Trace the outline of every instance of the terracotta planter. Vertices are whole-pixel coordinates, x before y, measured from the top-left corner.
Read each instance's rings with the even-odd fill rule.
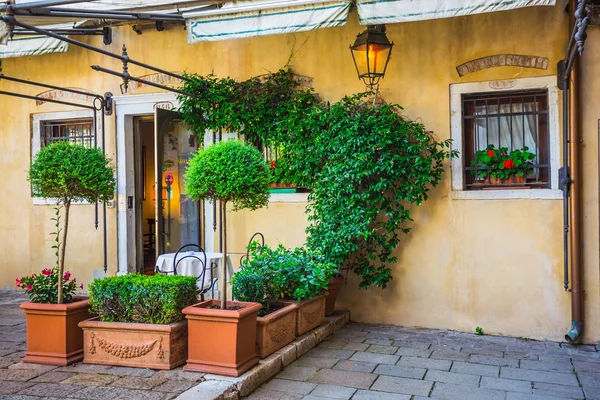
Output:
[[[77,298],[80,300],[66,304],[43,304],[27,302],[19,307],[24,310],[26,317],[27,343],[29,347],[22,362],[65,366],[83,359],[83,332],[77,325],[82,321],[90,318],[87,298]]]
[[[343,276],[337,276],[329,282],[327,291],[328,291],[326,298],[325,312],[325,316],[329,316],[333,314],[335,307],[336,300],[338,296],[340,288],[344,281]]]
[[[525,182],[525,176],[520,176],[520,177],[512,175],[511,177],[503,179],[490,177],[490,184],[493,185],[500,185],[519,184],[524,184]]]
[[[184,364],[187,356],[187,321],[180,321],[169,325],[111,322],[102,322],[97,317],[80,323],[79,326],[84,330],[84,363],[168,370]]]
[[[220,306],[220,300],[208,300],[185,308],[183,312],[188,320],[189,353],[187,363],[183,369],[189,371],[197,371],[237,377],[256,364],[258,360],[255,349],[256,343],[257,315],[262,306],[257,303],[227,301],[227,307],[244,307],[238,310],[224,310],[207,308],[211,306]]]
[[[297,323],[296,334],[299,336],[319,326],[323,322],[325,315],[325,302],[327,293],[316,296],[298,303]]]
[[[261,359],[265,358],[293,341],[296,335],[297,311],[297,303],[293,301],[282,301],[271,302],[275,305],[283,305],[284,307],[266,316],[257,318],[256,351],[257,355]]]

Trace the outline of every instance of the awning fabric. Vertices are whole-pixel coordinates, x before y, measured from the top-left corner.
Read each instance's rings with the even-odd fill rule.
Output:
[[[213,13],[202,12],[202,16],[194,18],[193,14],[183,16],[192,19],[187,20],[188,43],[223,40],[288,33],[340,26],[346,24],[351,4],[349,0],[343,1],[339,0],[303,1],[289,0],[285,2],[264,1],[244,2],[234,2],[225,4],[222,8]]]
[[[68,43],[63,42],[56,39],[43,36],[32,36],[30,37],[19,37],[9,41],[7,45],[0,45],[0,58],[7,58],[29,56],[33,56],[52,53],[60,53],[67,52],[68,48]]]
[[[14,36],[12,40],[7,40],[6,24],[0,22],[0,59],[17,57],[32,56],[54,53],[62,53],[68,51],[68,43],[49,37],[39,35],[25,36]],[[55,25],[47,28],[62,29],[72,28],[74,24],[65,24],[63,25]]]
[[[361,25],[370,25],[417,21],[423,20],[445,18],[508,10],[533,6],[554,6],[557,0],[355,0]]]

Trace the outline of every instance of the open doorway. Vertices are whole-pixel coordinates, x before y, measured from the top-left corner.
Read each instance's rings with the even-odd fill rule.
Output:
[[[135,185],[136,251],[137,271],[147,274],[152,274],[158,256],[165,253],[175,253],[182,245],[193,244],[203,246],[202,229],[202,203],[190,200],[186,193],[183,176],[189,160],[199,145],[197,136],[186,127],[175,112],[156,108],[155,115],[134,117],[133,124],[134,129]]]

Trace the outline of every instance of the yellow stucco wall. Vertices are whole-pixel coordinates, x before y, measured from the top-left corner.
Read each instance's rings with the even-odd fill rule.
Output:
[[[489,333],[561,340],[570,323],[570,295],[562,289],[562,204],[560,200],[452,200],[449,172],[424,206],[414,209],[414,231],[404,239],[397,251],[399,262],[393,267],[395,279],[386,290],[372,289],[360,292],[352,275],[342,290],[339,304],[351,308],[353,320],[473,331],[477,325]],[[389,25],[388,36],[396,45],[380,92],[385,99],[405,106],[408,118],[418,118],[442,140],[450,137],[449,84],[554,75],[556,62],[562,57],[567,41],[567,16],[560,7],[540,7],[468,17]],[[243,79],[278,69],[286,62],[293,48],[297,49],[291,65],[296,73],[314,78],[314,87],[323,99],[335,101],[344,95],[365,90],[363,83],[357,79],[348,47],[363,27],[359,26],[354,13],[347,26],[297,34],[188,45],[182,28],[172,28],[164,32],[146,31],[139,37],[129,28],[116,29],[110,50],[118,53],[125,42],[131,57],[168,70],[209,73]],[[30,114],[65,108],[51,105],[36,106],[31,102],[1,97],[0,145],[2,171],[10,171],[0,183],[4,195],[0,197],[0,232],[5,239],[0,243],[0,287],[11,287],[15,276],[36,271],[52,262],[49,233],[52,210],[47,206],[33,206],[25,177],[30,158]],[[72,46],[68,53],[3,61],[3,72],[9,75],[100,92],[119,93],[119,79],[91,71],[88,66],[96,63],[119,71],[121,62]],[[585,149],[585,215],[586,342],[600,339],[598,251],[597,100],[593,99],[584,109]],[[281,243],[290,247],[302,244],[307,221],[303,203],[272,203],[268,209],[228,214],[230,251],[241,254],[248,239],[255,231],[262,231],[271,245]],[[95,271],[102,267],[101,232],[93,229],[93,206],[76,206],[66,264],[87,284]],[[548,70],[513,67],[491,68],[459,78],[455,66],[472,59],[503,53],[532,55],[550,58]],[[591,28],[584,69],[590,81],[583,94],[591,99],[600,84],[591,66],[600,55],[600,34]],[[109,209],[109,273],[116,272],[116,210]],[[115,154],[114,116],[107,121],[107,145],[112,158]],[[42,91],[0,81],[0,89],[35,94]],[[130,74],[141,76],[150,72],[130,65]],[[101,45],[100,38],[90,38],[92,44]],[[156,91],[144,88],[135,94]]]

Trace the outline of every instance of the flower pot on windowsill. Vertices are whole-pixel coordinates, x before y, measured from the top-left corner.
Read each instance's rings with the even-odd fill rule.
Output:
[[[343,275],[337,275],[329,282],[327,292],[325,310],[325,316],[329,316],[333,314],[335,307],[336,300],[338,296],[340,288],[344,281]]]
[[[242,374],[257,363],[256,348],[257,315],[262,306],[258,303],[227,301],[227,307],[236,309],[220,310],[220,300],[209,300],[184,308],[183,312],[188,320],[188,358],[183,370],[190,371],[196,371],[236,377]]]
[[[296,335],[299,336],[321,325],[325,317],[325,307],[327,292],[317,296],[315,296],[309,299],[298,302],[297,321]]]
[[[293,341],[296,335],[297,315],[297,303],[293,301],[280,300],[271,302],[271,305],[280,306],[280,309],[263,317],[257,317],[256,353],[260,359],[268,357],[269,355],[282,348]]]
[[[518,176],[512,175],[508,178],[502,178],[504,179],[489,177],[489,184],[494,186],[483,187],[484,190],[515,189],[526,189],[530,187],[525,185],[526,181],[525,176]],[[487,185],[487,181],[483,183]]]
[[[185,363],[187,355],[187,321],[180,321],[170,324],[155,324],[112,322],[102,322],[97,317],[82,322],[78,325],[84,330],[84,363],[168,370],[175,368]]]
[[[62,366],[66,366],[83,359],[84,355],[83,347],[83,330],[77,325],[82,321],[90,318],[88,307],[89,302],[87,297],[76,297],[74,302],[63,304],[45,304],[28,302],[21,304],[20,308],[25,312],[26,318],[27,342],[27,351],[22,362]]]
[[[271,189],[268,191],[271,193],[296,193],[297,191],[297,186],[293,184],[274,182],[273,182],[269,184]]]

